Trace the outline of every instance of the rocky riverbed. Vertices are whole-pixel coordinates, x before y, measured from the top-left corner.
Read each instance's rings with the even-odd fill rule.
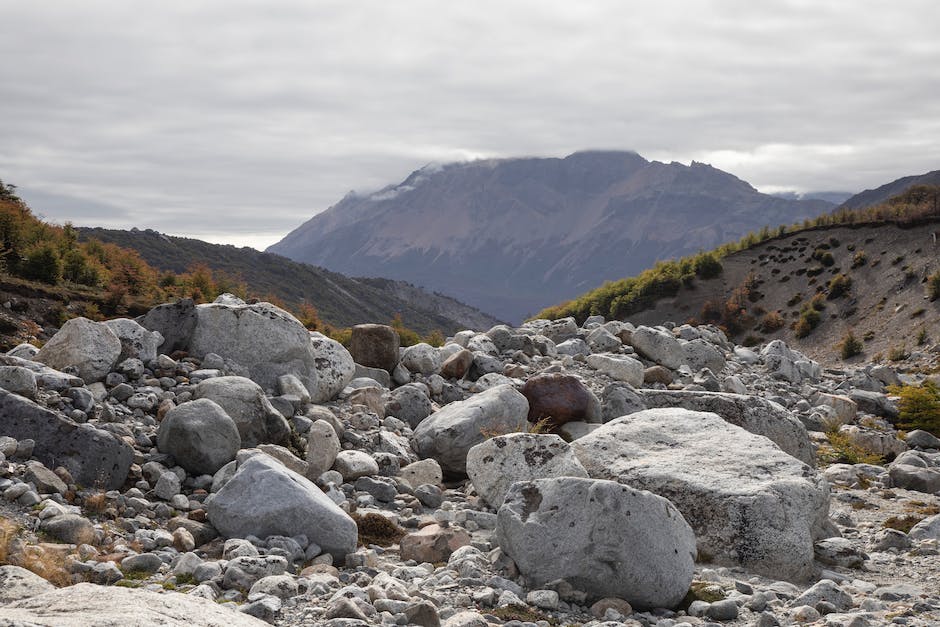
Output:
[[[940,440],[922,430],[901,434],[891,425],[899,410],[886,385],[921,382],[928,376],[871,363],[847,369],[828,369],[777,341],[752,349],[734,345],[715,327],[666,324],[653,328],[592,317],[580,327],[571,319],[461,332],[439,348],[421,344],[402,349],[393,328],[377,325],[355,327],[349,349],[304,327],[278,307],[222,296],[213,304],[167,303],[136,320],[70,321],[40,350],[23,344],[0,358],[0,564],[0,625],[409,625],[463,627],[494,625],[940,625]],[[925,373],[937,364],[935,352],[915,356]]]

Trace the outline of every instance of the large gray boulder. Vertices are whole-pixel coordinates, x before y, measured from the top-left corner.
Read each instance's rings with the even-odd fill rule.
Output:
[[[615,380],[625,382],[634,387],[642,385],[644,377],[645,366],[641,362],[631,357],[624,355],[593,354],[586,357],[586,363],[593,368]]]
[[[166,414],[157,431],[157,443],[159,451],[172,455],[179,465],[194,475],[213,474],[223,466],[235,459],[235,455],[242,446],[236,422],[216,403],[208,399],[198,399],[170,409]]]
[[[178,350],[188,350],[197,320],[196,306],[192,299],[186,298],[173,303],[167,303],[156,306],[143,316],[136,320],[146,329],[160,333],[164,340],[158,349],[161,354],[170,354]]]
[[[238,627],[266,627],[267,623],[244,613],[234,611],[202,597],[174,592],[157,593],[148,590],[80,583],[4,605],[0,611],[0,624],[11,626],[48,627],[75,627],[131,625],[135,627]]]
[[[134,457],[134,450],[130,445],[112,434],[87,424],[77,424],[23,397],[0,389],[0,434],[12,437],[18,440],[31,439],[35,442],[32,456],[51,469],[61,465],[68,470],[76,482],[86,487],[99,487],[103,489],[118,489],[124,484]]]
[[[311,392],[311,400],[316,403],[326,402],[336,397],[355,376],[356,367],[354,359],[347,349],[340,343],[322,334],[314,332],[310,334],[310,341],[315,357],[314,363],[317,379],[317,389],[315,393]]]
[[[407,347],[403,352],[401,358],[401,363],[411,372],[417,372],[426,375],[436,374],[440,371],[442,364],[440,352],[435,348],[426,343],[420,343]]]
[[[122,351],[121,341],[107,325],[79,317],[67,321],[55,335],[47,342],[33,359],[60,371],[71,366],[86,383],[98,382],[107,375],[118,361]]]
[[[715,413],[731,424],[741,427],[752,433],[767,437],[785,452],[811,466],[815,466],[815,452],[804,424],[779,404],[759,397],[727,393],[674,390],[658,390],[648,389],[643,391],[643,398],[648,408],[679,407],[690,410]]]
[[[762,349],[760,355],[767,369],[772,377],[794,383],[801,383],[804,379],[815,381],[821,377],[821,368],[818,363],[810,359],[798,351],[792,349],[784,342],[778,339],[770,342]]]
[[[496,538],[502,550],[514,560],[530,588],[535,589],[553,580],[562,579],[593,597],[614,597],[623,599],[639,609],[677,606],[688,591],[692,579],[696,549],[694,533],[679,511],[665,498],[611,481],[564,477],[514,483],[497,515]]]
[[[316,353],[310,339],[310,334],[297,319],[287,312],[269,303],[262,302],[251,305],[218,302],[196,306],[196,323],[189,345],[189,353],[200,359],[209,353],[215,353],[246,368],[251,379],[266,389],[276,390],[278,376],[285,374],[295,374],[313,396],[317,391]]]
[[[716,373],[720,372],[725,366],[726,360],[723,352],[707,341],[703,339],[694,339],[682,344],[682,348],[684,356],[683,362],[688,365],[695,371],[707,368]]]
[[[164,337],[158,332],[147,329],[134,320],[123,318],[119,318],[105,321],[104,324],[113,331],[120,341],[122,348],[118,362],[131,358],[137,358],[146,364],[156,358],[159,345],[164,344]]]
[[[510,487],[514,482],[553,477],[588,477],[587,472],[568,444],[559,435],[545,434],[515,433],[493,437],[472,447],[467,456],[467,473],[477,492],[491,507],[498,508],[502,503]]]
[[[894,487],[923,492],[930,494],[940,491],[940,453],[933,453],[909,450],[900,454],[889,466],[889,475]]]
[[[236,376],[224,376],[207,379],[199,383],[193,392],[196,399],[208,399],[218,404],[235,423],[241,440],[241,447],[250,448],[262,443],[284,444],[290,435],[290,427],[284,416],[274,408],[259,385],[247,378]]]
[[[11,565],[2,565],[0,569],[0,604],[4,604],[56,590],[54,586],[38,575],[22,567]]]
[[[659,494],[674,503],[694,528],[700,552],[720,564],[736,564],[759,574],[791,580],[807,580],[813,576],[813,541],[828,534],[828,483],[809,466],[784,452],[769,440],[729,423],[716,414],[676,408],[645,410],[613,421],[572,443],[575,453],[592,477],[618,480],[622,483]]]
[[[602,393],[601,399],[602,413],[602,422],[606,423],[619,417],[648,409],[643,395],[638,392],[634,387],[624,382],[616,382],[606,386]]]
[[[439,462],[443,470],[447,473],[462,475],[466,472],[466,458],[468,450],[488,437],[526,430],[529,406],[525,397],[509,384],[496,386],[462,401],[451,403],[426,418],[415,428],[413,437],[416,450],[422,458],[432,458]]]
[[[299,474],[288,469],[274,459],[262,454],[255,454],[240,462],[232,478],[208,501],[207,510],[209,520],[224,537],[244,538],[250,535],[262,538],[274,535],[293,536],[306,535],[309,541],[318,545],[341,563],[347,553],[355,551],[358,533],[356,523],[312,482]]]
[[[639,354],[656,363],[671,369],[676,369],[686,361],[686,356],[680,341],[670,333],[661,329],[644,326],[639,326],[633,331],[630,343]]]
[[[407,384],[393,390],[384,406],[385,415],[394,417],[407,423],[413,428],[430,415],[433,410],[432,402],[425,392],[415,385]]]

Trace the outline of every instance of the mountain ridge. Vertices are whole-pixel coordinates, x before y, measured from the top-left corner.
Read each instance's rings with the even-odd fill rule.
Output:
[[[136,250],[152,266],[164,271],[183,272],[200,263],[239,278],[259,293],[268,293],[288,303],[297,304],[306,302],[314,306],[325,321],[337,326],[350,326],[361,323],[390,320],[398,313],[406,326],[422,333],[438,330],[448,334],[475,325],[488,327],[499,323],[498,319],[447,296],[419,291],[414,286],[402,285],[383,279],[353,278],[318,267],[296,262],[279,255],[258,251],[252,248],[215,244],[195,239],[167,235],[150,230],[121,230],[96,227],[84,227],[77,229],[83,239],[94,238]],[[412,295],[410,299],[400,298],[401,293]]]
[[[765,195],[740,178],[706,164],[648,161],[634,151],[581,151],[562,158],[521,158],[434,165],[417,170],[400,182],[370,194],[350,194],[324,212],[314,216],[266,250],[351,275],[378,275],[407,281],[452,295],[506,320],[517,320],[599,283],[640,271],[659,260],[710,248],[769,223],[797,221],[823,213],[836,205],[823,201],[796,201]]]

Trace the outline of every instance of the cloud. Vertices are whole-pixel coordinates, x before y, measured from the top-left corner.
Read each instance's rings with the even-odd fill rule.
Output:
[[[934,4],[921,0],[891,6],[878,1],[658,2],[481,1],[472,3],[344,1],[258,3],[245,0],[172,1],[152,4],[91,0],[81,3],[2,3],[0,13],[5,33],[0,42],[0,176],[35,198],[68,197],[82,200],[74,204],[44,199],[38,211],[58,220],[96,219],[103,226],[152,228],[171,233],[217,234],[218,240],[286,232],[354,189],[364,194],[398,182],[427,163],[523,155],[561,156],[585,148],[631,149],[657,160],[705,161],[736,174],[761,189],[860,189],[940,167],[940,44],[929,19]]]

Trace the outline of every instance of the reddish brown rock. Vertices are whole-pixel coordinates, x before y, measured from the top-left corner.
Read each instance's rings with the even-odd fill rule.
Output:
[[[441,375],[445,378],[461,379],[467,374],[473,362],[473,353],[467,349],[463,349],[445,360],[441,368]]]
[[[598,402],[594,396],[576,376],[558,373],[547,373],[535,376],[526,381],[522,391],[529,404],[528,421],[532,423],[547,420],[550,425],[559,426],[569,422],[581,421],[586,422],[597,422]]]
[[[462,547],[470,544],[471,539],[468,533],[462,529],[454,527],[443,527],[437,524],[432,524],[403,537],[400,542],[400,555],[403,560],[413,559],[419,563],[426,562],[433,563],[445,562],[453,552]]]
[[[394,369],[399,360],[400,337],[392,327],[385,325],[369,324],[353,326],[350,341],[349,351],[355,362],[363,366],[383,369],[390,372]]]
[[[655,365],[646,369],[644,373],[644,383],[649,384],[661,383],[662,384],[667,385],[673,382],[674,378],[672,373],[669,369],[659,365]]]

